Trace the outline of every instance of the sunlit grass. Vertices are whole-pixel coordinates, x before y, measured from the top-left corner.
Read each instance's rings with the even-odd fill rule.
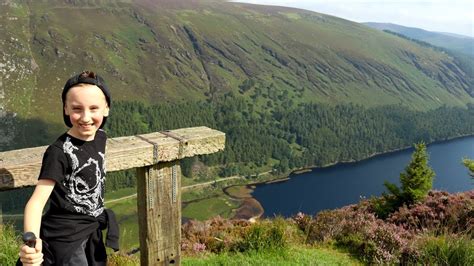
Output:
[[[266,265],[362,265],[358,260],[351,257],[347,254],[339,252],[335,250],[327,248],[322,248],[300,247],[293,246],[288,251],[284,252],[279,251],[271,252],[234,253],[208,254],[196,257],[186,257],[182,260],[183,265]]]

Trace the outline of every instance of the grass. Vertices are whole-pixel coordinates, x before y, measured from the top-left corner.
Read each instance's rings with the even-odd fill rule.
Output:
[[[181,181],[181,183],[182,187],[192,185],[202,183],[197,180],[192,178],[187,178],[189,177],[182,176]]]
[[[205,254],[201,256],[193,257],[184,257],[182,261],[182,265],[268,265],[362,265],[358,260],[353,258],[349,255],[330,248],[326,248],[301,246],[293,246],[284,252],[279,251],[269,252],[234,253],[212,254]]]
[[[130,250],[134,248],[139,247],[139,240],[137,204],[136,198],[132,198],[121,201],[108,204],[106,204],[106,207],[112,209],[115,213],[119,224],[120,230],[120,246],[122,250]]]
[[[137,188],[133,187],[129,188],[125,188],[110,192],[106,192],[105,195],[105,200],[106,202],[112,200],[118,199],[124,197],[137,193]]]
[[[213,197],[211,198],[202,200],[188,204],[182,211],[182,215],[185,217],[191,217],[198,220],[205,220],[217,215],[226,218],[230,218],[232,214],[232,209],[239,207],[236,203],[226,197]]]
[[[19,249],[20,244],[19,237],[16,233],[13,226],[9,225],[0,224],[0,265],[15,265],[16,260],[18,255]]]
[[[442,236],[434,237],[429,236],[422,239],[423,244],[421,250],[423,260],[428,264],[437,265],[474,265],[474,240],[467,237],[455,237],[443,235]]]
[[[181,255],[181,261],[182,265],[236,265],[240,266],[247,265],[363,265],[360,261],[348,254],[329,247],[321,247],[299,246],[295,245],[284,251],[246,252],[248,253],[233,253],[231,252],[218,254],[212,253],[205,253],[194,256]],[[140,265],[139,255],[137,254],[130,256],[115,254],[109,256],[109,265],[131,266]]]

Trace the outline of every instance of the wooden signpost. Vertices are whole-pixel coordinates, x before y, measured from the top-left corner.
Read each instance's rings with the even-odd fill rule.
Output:
[[[179,160],[186,157],[214,153],[224,149],[225,143],[225,133],[205,127],[194,127],[151,133],[147,134],[109,139],[107,143],[106,156],[106,167],[108,172],[137,168],[138,190],[137,206],[139,222],[141,265],[161,265],[180,264],[181,212],[181,172]],[[40,169],[43,154],[47,147],[38,147],[4,152],[0,152],[0,190],[6,190],[35,185]]]

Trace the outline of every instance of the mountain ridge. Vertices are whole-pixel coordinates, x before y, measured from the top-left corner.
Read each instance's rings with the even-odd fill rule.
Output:
[[[0,90],[0,103],[5,111],[18,113],[22,117],[40,117],[48,121],[61,121],[57,111],[60,107],[59,92],[66,78],[83,69],[93,69],[102,74],[113,89],[114,100],[137,100],[146,102],[169,101],[209,100],[229,92],[238,93],[262,109],[266,109],[269,101],[320,102],[333,104],[354,103],[366,106],[401,104],[413,109],[422,110],[432,109],[443,105],[460,106],[473,102],[471,76],[452,56],[385,33],[380,32],[340,18],[293,8],[261,6],[221,1],[153,1],[149,0],[131,1],[51,1],[38,2],[4,1],[0,17],[3,26],[0,30],[6,38],[0,42],[2,74]]]
[[[415,39],[422,41],[441,47],[466,54],[474,58],[474,37],[450,33],[430,31],[419,28],[413,27],[409,27],[391,23],[386,23],[366,22],[361,24],[363,24],[375,29],[384,30],[389,30],[406,36]]]

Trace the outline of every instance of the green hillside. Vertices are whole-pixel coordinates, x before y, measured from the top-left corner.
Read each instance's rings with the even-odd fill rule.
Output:
[[[0,52],[0,104],[4,116],[6,111],[18,113],[19,117],[61,124],[59,92],[67,77],[84,69],[92,69],[102,74],[110,84],[115,100],[136,100],[152,103],[211,99],[230,91],[242,94],[260,108],[267,108],[266,96],[277,95],[295,102],[356,103],[367,107],[388,104],[401,104],[417,110],[432,109],[443,105],[460,106],[474,102],[469,81],[473,73],[465,70],[454,58],[446,54],[399,37],[383,33],[349,21],[313,12],[289,8],[260,6],[219,1],[145,0],[127,1],[50,0],[46,1],[3,1],[0,11]]]
[[[422,41],[441,47],[462,53],[469,56],[474,57],[474,38],[466,36],[445,33],[433,32],[424,30],[419,28],[407,27],[395,24],[387,23],[382,23],[368,22],[364,24],[370,27],[381,30],[389,30],[406,36],[415,39]]]

